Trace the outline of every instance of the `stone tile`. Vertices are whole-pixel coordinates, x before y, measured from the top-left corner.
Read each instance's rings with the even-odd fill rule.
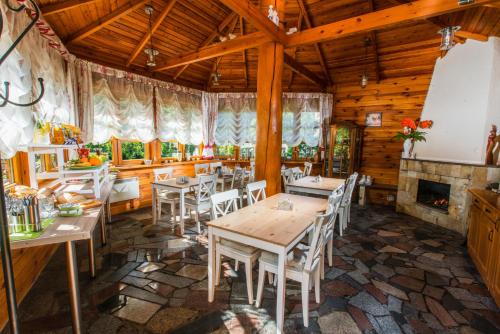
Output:
[[[425,273],[422,269],[416,268],[400,267],[396,267],[395,269],[396,273],[397,273],[401,275],[407,276],[421,280],[424,280],[425,278]]]
[[[409,292],[410,304],[417,310],[423,312],[427,312],[427,309],[423,294],[412,292],[410,294]]]
[[[126,276],[120,281],[122,282],[131,285],[141,288],[149,284],[151,281],[150,279],[140,278],[132,276]]]
[[[380,316],[384,315],[388,315],[389,313],[386,307],[377,301],[374,297],[369,294],[365,292],[360,292],[349,300],[349,303],[358,308],[373,315]]]
[[[184,308],[166,308],[158,312],[148,323],[146,327],[148,330],[154,333],[159,334],[167,333],[183,325],[187,324],[197,317],[198,312],[190,309]]]
[[[147,274],[139,271],[133,270],[135,271],[132,271],[127,275],[140,278],[146,278],[147,276]]]
[[[381,275],[386,278],[389,278],[395,275],[395,271],[391,268],[387,266],[380,264],[377,263],[377,264],[372,267],[371,269],[375,272]]]
[[[381,303],[383,304],[387,304],[387,299],[386,297],[381,290],[377,288],[372,284],[365,284],[363,287],[364,289],[374,297]]]
[[[403,300],[409,300],[408,297],[405,292],[387,283],[376,280],[372,280],[372,283],[379,289],[388,294]]]
[[[176,272],[176,276],[177,275],[189,278],[196,280],[203,280],[207,275],[207,271],[208,267],[205,265],[194,265],[188,264],[183,267],[178,271]]]
[[[439,302],[432,298],[426,296],[425,299],[427,305],[430,311],[441,323],[444,327],[453,327],[458,326],[457,322],[454,319]]]
[[[157,304],[141,300],[135,298],[127,297],[126,300],[126,305],[114,313],[114,315],[120,318],[140,324],[144,324],[159,310],[161,306]]]
[[[140,271],[144,273],[149,273],[158,270],[162,269],[166,266],[165,265],[164,263],[144,262],[139,267],[138,266],[136,270]]]
[[[457,323],[462,324],[469,324],[468,320],[464,317],[463,317],[461,313],[455,310],[452,310],[448,312],[450,313],[450,314]]]
[[[139,264],[134,262],[129,262],[124,265],[124,266],[117,270],[113,272],[114,273],[105,279],[108,281],[114,282],[119,281],[124,277],[130,272],[134,270]]]
[[[169,297],[171,294],[175,289],[175,288],[169,285],[164,284],[156,282],[152,282],[148,284],[148,287],[152,289],[154,291],[159,295],[163,297]]]
[[[332,267],[334,268],[328,270],[325,274],[325,276],[327,279],[334,280],[338,277],[346,273],[346,271],[335,267]]]
[[[441,300],[441,299],[445,292],[443,289],[428,285],[426,285],[423,291],[423,294],[426,295],[430,296],[437,300]]]
[[[154,272],[148,276],[149,279],[162,283],[173,286],[177,288],[183,288],[188,286],[195,282],[194,280],[188,278],[167,274],[160,272]]]
[[[401,236],[401,233],[397,232],[383,230],[379,230],[376,234],[382,237],[397,237]]]
[[[362,311],[358,308],[351,305],[347,305],[347,310],[354,320],[358,326],[358,328],[362,331],[368,331],[373,329],[373,327],[371,323],[363,311]]]
[[[350,277],[360,284],[366,284],[370,282],[360,270],[357,270],[346,273],[350,276]]]
[[[318,323],[323,333],[349,334],[362,334],[362,333],[350,315],[346,312],[340,312],[336,311],[320,317],[319,316]]]
[[[380,253],[407,253],[406,251],[399,248],[398,248],[388,245],[379,250]]]
[[[374,326],[377,333],[386,333],[397,334],[402,333],[401,329],[400,328],[393,318],[393,317],[389,315],[390,316],[374,317],[370,317],[370,320],[373,325]]]
[[[121,294],[139,299],[144,300],[162,305],[166,304],[168,300],[165,298],[161,296],[154,293],[149,292],[142,289],[137,288],[133,286],[129,286],[127,287],[121,291]]]
[[[338,297],[343,296],[351,296],[359,292],[359,291],[347,283],[342,281],[334,281],[323,284],[322,290],[323,289],[327,295]]]
[[[394,283],[412,290],[417,291],[419,292],[423,290],[425,283],[425,282],[415,279],[411,277],[400,275],[391,278],[390,281]]]
[[[421,242],[425,244],[435,248],[439,248],[443,246],[444,245],[440,242],[436,240],[431,239],[427,239],[425,240],[421,240]]]
[[[442,330],[444,329],[441,324],[433,314],[427,313],[422,313],[422,317],[429,327],[435,330]]]
[[[461,301],[467,301],[476,302],[480,301],[480,298],[472,295],[469,291],[461,288],[448,287],[444,288],[455,298]]]
[[[434,286],[448,286],[450,283],[450,278],[446,276],[438,274],[431,272],[426,272],[426,282],[431,285]]]
[[[388,310],[391,312],[401,313],[402,311],[402,301],[395,297],[391,295],[389,295],[388,298]]]
[[[119,328],[123,325],[122,321],[118,318],[111,315],[105,314],[92,323],[89,328],[88,331],[89,334],[113,333],[117,333]]]
[[[428,252],[424,253],[423,252],[422,256],[429,258],[435,261],[442,261],[444,259],[445,255],[441,253],[437,253]]]

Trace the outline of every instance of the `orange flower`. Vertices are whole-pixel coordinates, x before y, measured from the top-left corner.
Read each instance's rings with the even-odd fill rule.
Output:
[[[402,120],[401,125],[404,127],[402,128],[406,127],[410,128],[414,130],[416,129],[416,125],[414,120],[407,118],[406,118]]]
[[[420,128],[424,129],[431,128],[433,124],[433,121],[431,120],[424,120],[426,121],[421,121],[419,125]]]

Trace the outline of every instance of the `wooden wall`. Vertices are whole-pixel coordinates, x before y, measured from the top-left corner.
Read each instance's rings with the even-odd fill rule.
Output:
[[[366,128],[364,134],[364,140],[361,169],[361,173],[370,175],[375,178],[375,183],[397,185],[400,159],[402,148],[402,142],[393,140],[393,136],[401,129],[400,123],[402,119],[408,117],[414,119],[420,117],[427,93],[432,74],[418,75],[393,78],[383,80],[378,84],[372,80],[364,90],[357,84],[340,84],[336,86],[335,102],[333,112],[334,120],[340,121],[349,120],[364,125],[366,112],[382,112],[382,127],[373,128]]]

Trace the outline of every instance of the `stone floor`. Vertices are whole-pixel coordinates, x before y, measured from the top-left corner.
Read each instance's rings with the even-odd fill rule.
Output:
[[[454,233],[385,208],[375,207],[364,209],[353,207],[353,221],[343,238],[336,238],[334,246],[334,266],[327,269],[326,278],[321,284],[321,303],[316,305],[311,292],[309,328],[304,328],[301,311],[300,285],[287,284],[286,309],[286,333],[293,333],[500,333],[500,312],[486,289],[466,252],[462,238]],[[225,278],[217,289],[215,303],[207,303],[207,250],[202,240],[198,241],[192,225],[187,237],[181,238],[166,228],[159,231],[150,228],[151,220],[150,209],[115,217],[110,227],[110,242],[98,252],[97,263],[99,268],[97,279],[89,279],[85,245],[79,245],[80,276],[84,329],[89,333],[275,333],[275,289],[267,284],[262,308],[258,309],[248,304],[243,269],[236,272],[225,262]],[[60,249],[49,263],[20,308],[24,333],[71,333],[64,252]]]

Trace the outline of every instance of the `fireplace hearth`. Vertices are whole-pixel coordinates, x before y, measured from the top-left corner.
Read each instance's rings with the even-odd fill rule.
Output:
[[[418,185],[417,196],[416,200],[418,203],[443,212],[448,212],[451,185],[449,184],[437,182],[422,179],[418,179]]]

